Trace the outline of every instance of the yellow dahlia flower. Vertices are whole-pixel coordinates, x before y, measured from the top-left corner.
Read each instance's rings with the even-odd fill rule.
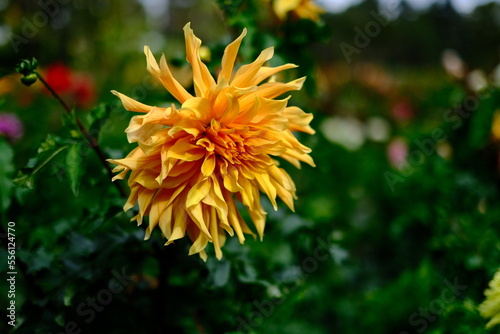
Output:
[[[273,9],[279,19],[283,21],[286,17],[289,12],[291,12],[299,18],[304,19],[308,19],[314,21],[319,21],[319,15],[325,12],[323,9],[312,1],[314,0],[273,0]]]
[[[133,219],[140,225],[144,216],[150,215],[145,240],[149,238],[153,229],[158,225],[167,240],[166,245],[185,236],[186,231],[193,243],[188,254],[197,253],[206,261],[205,247],[212,241],[218,260],[222,257],[221,249],[228,233],[232,237],[235,233],[242,244],[245,239],[243,233],[253,234],[237,211],[236,200],[240,201],[247,209],[261,239],[263,235],[266,213],[260,204],[260,192],[266,193],[275,209],[277,196],[293,210],[295,187],[293,181],[271,156],[278,156],[298,167],[301,161],[315,166],[309,154],[311,150],[300,143],[290,131],[298,131],[315,134],[309,124],[313,115],[304,113],[299,107],[288,106],[289,97],[282,99],[275,98],[290,91],[301,89],[305,77],[287,83],[264,81],[280,71],[296,67],[293,63],[271,68],[263,65],[273,56],[273,48],[265,49],[253,63],[242,66],[233,74],[233,69],[238,50],[246,30],[225,49],[219,74],[216,81],[200,58],[199,52],[201,43],[188,24],[184,27],[187,59],[193,69],[194,95],[181,86],[171,74],[163,54],[158,65],[148,46],[144,48],[147,61],[147,69],[179,102],[181,106],[159,107],[146,105],[115,91],[127,110],[142,113],[132,118],[126,131],[129,142],[137,142],[138,146],[126,158],[108,161],[118,165],[113,171],[119,172],[112,180],[123,179],[131,171],[128,183],[132,191],[123,209],[127,210],[138,204],[139,212]]]
[[[495,274],[493,278],[489,284],[489,288],[484,292],[486,299],[478,308],[481,315],[485,318],[491,318],[491,320],[487,323],[486,328],[488,329],[500,323],[500,268]]]

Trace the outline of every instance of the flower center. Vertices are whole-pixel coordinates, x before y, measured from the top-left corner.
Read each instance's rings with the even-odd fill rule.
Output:
[[[241,164],[245,161],[251,161],[256,160],[255,153],[252,147],[248,146],[248,139],[253,133],[246,127],[238,128],[232,127],[228,127],[219,123],[215,120],[212,120],[210,126],[207,127],[202,138],[198,140],[196,144],[205,147],[208,152],[213,152],[216,156],[224,159],[233,164]]]

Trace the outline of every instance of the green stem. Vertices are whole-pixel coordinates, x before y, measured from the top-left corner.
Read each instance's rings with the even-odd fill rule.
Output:
[[[75,117],[75,122],[78,128],[82,134],[89,143],[91,147],[97,154],[101,163],[105,168],[111,179],[114,175],[112,170],[106,161],[106,157],[104,153],[100,147],[96,139],[90,135],[78,118]],[[44,79],[41,74],[36,71],[34,72],[38,78],[51,93],[59,102],[64,108],[67,113],[71,114],[72,110],[66,103],[53,89]],[[122,187],[120,183],[112,182],[117,189],[122,197],[126,198],[128,197],[126,193]]]

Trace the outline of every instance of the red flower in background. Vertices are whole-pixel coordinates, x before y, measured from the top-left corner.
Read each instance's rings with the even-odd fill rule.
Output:
[[[77,72],[62,63],[54,63],[48,67],[45,75],[45,79],[49,85],[53,88],[56,93],[63,95],[69,104],[74,104],[81,108],[85,108],[91,106],[95,100],[95,86],[93,78],[87,74]]]
[[[391,112],[393,117],[398,121],[402,121],[402,122],[411,120],[414,116],[414,111],[413,107],[409,101],[407,99],[403,98],[395,103],[392,107]]]
[[[61,63],[54,63],[48,67],[45,75],[45,79],[49,85],[56,93],[60,94],[64,94],[71,90],[72,82],[72,70],[68,67]]]
[[[76,100],[77,105],[81,107],[86,107],[90,106],[94,103],[96,95],[94,81],[92,77],[88,75],[84,74],[78,74],[74,81],[74,88],[73,92]]]

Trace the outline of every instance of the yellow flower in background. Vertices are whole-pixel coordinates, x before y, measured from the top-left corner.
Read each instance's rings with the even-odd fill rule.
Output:
[[[325,12],[323,9],[312,1],[314,0],[273,0],[273,9],[278,18],[283,21],[285,20],[288,13],[291,12],[299,18],[304,19],[308,19],[314,21],[319,21],[319,15]]]
[[[495,141],[500,141],[500,110],[497,110],[494,115],[492,126],[492,136]]]
[[[493,278],[489,284],[489,288],[484,292],[486,299],[478,308],[481,315],[485,318],[491,318],[491,320],[487,323],[486,328],[488,329],[500,323],[500,268],[495,274]]]
[[[246,30],[234,41],[226,47],[216,81],[200,58],[200,41],[188,24],[184,27],[187,60],[192,66],[195,95],[187,91],[172,75],[163,54],[159,65],[148,47],[144,48],[147,60],[147,69],[180,102],[180,108],[173,105],[167,108],[145,105],[115,91],[127,110],[142,113],[132,118],[126,131],[129,142],[137,142],[138,146],[126,158],[108,161],[118,165],[113,172],[121,172],[112,179],[124,179],[127,173],[131,172],[128,182],[131,192],[123,210],[127,210],[138,204],[139,214],[133,218],[140,226],[144,217],[149,215],[149,225],[144,239],[149,238],[153,229],[158,225],[167,240],[166,245],[188,234],[193,243],[188,254],[199,254],[205,261],[207,257],[205,250],[208,242],[212,242],[218,259],[222,257],[221,249],[228,234],[237,236],[241,243],[245,241],[244,233],[253,234],[237,211],[236,200],[242,203],[247,209],[259,236],[263,237],[266,215],[260,203],[260,191],[268,196],[275,209],[277,196],[292,209],[295,196],[295,185],[289,176],[271,156],[278,156],[300,168],[300,161],[315,166],[309,154],[311,150],[299,142],[291,131],[298,131],[315,134],[309,124],[314,116],[304,113],[300,108],[288,105],[289,98],[275,99],[285,93],[302,88],[305,77],[286,83],[265,81],[278,72],[297,67],[291,63],[276,67],[263,66],[273,55],[273,47],[264,50],[253,63],[242,66],[233,73],[235,59]]]

